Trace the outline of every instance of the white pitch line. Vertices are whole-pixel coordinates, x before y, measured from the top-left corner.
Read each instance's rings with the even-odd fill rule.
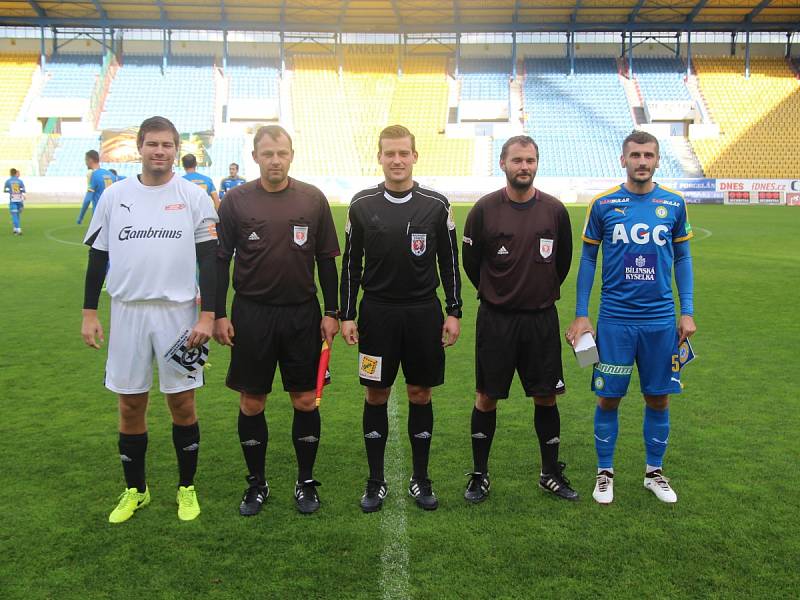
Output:
[[[53,228],[49,230],[45,231],[44,236],[48,239],[55,242],[68,245],[81,246],[85,244],[71,241],[63,240],[54,236],[53,233],[58,231],[75,228],[79,226],[75,225],[67,225],[69,226],[64,226]]]
[[[692,240],[694,241],[701,241],[710,238],[712,235],[712,231],[704,228],[697,227],[696,226],[695,231],[699,231],[704,233],[707,234],[703,237],[697,237]]]
[[[389,600],[411,598],[409,574],[409,564],[407,522],[406,518],[407,500],[405,490],[403,455],[401,448],[402,431],[398,422],[398,402],[393,388],[390,396],[387,409],[389,421],[389,435],[385,458],[385,469],[389,491],[382,511],[380,524],[383,540],[383,549],[381,555],[382,570],[381,583],[382,598]]]

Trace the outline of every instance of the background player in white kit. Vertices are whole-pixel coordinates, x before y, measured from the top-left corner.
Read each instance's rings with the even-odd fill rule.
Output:
[[[173,440],[177,454],[180,479],[177,498],[179,519],[193,520],[200,511],[193,484],[200,439],[195,407],[194,389],[203,384],[202,370],[181,373],[163,357],[182,332],[189,329],[188,347],[197,347],[207,342],[212,333],[214,320],[216,232],[217,215],[206,192],[172,172],[179,145],[179,135],[172,122],[162,117],[151,117],[141,124],[136,143],[142,158],[142,173],[108,188],[92,220],[84,242],[90,246],[81,333],[86,344],[97,349],[103,341],[103,330],[96,313],[99,295],[110,259],[107,288],[112,299],[109,347],[104,386],[119,395],[119,451],[127,485],[108,521],[118,523],[128,520],[136,510],[150,503],[150,492],[145,480],[148,393],[152,383],[152,361],[157,359],[161,392],[165,393],[173,421]],[[201,303],[199,320],[196,307],[196,265],[199,269]]]

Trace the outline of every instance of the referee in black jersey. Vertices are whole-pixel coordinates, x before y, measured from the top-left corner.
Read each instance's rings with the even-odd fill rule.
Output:
[[[413,166],[417,160],[414,135],[402,125],[386,127],[380,134],[378,158],[384,172],[385,182],[355,194],[349,209],[341,283],[342,334],[348,345],[359,343],[359,378],[366,391],[363,419],[363,430],[370,473],[361,503],[363,512],[380,511],[387,489],[384,472],[384,455],[388,431],[387,403],[398,369],[402,365],[409,401],[408,433],[412,450],[413,472],[408,491],[422,509],[434,510],[439,506],[428,476],[428,462],[433,426],[431,390],[444,382],[445,348],[455,343],[460,334],[461,287],[455,226],[448,200],[443,195],[421,186],[412,180]],[[445,317],[436,294],[440,276],[445,294]],[[356,326],[356,302],[360,286],[364,291]]]
[[[535,428],[539,441],[542,464],[539,485],[543,489],[569,501],[579,498],[563,474],[565,464],[558,461],[561,423],[555,397],[565,391],[561,358],[561,339],[555,302],[560,296],[560,287],[569,272],[572,255],[571,225],[567,211],[559,200],[535,188],[533,182],[538,168],[539,152],[535,141],[527,136],[516,136],[508,140],[501,149],[500,166],[507,178],[507,186],[481,198],[470,211],[464,228],[463,255],[465,271],[478,292],[480,306],[476,321],[476,401],[472,412],[471,429],[474,467],[464,497],[473,504],[483,501],[489,493],[488,458],[495,429],[497,401],[508,397],[515,370],[519,375],[525,394],[533,398]]]

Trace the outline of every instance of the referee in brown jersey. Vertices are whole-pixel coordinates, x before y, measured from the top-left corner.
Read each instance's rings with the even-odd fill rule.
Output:
[[[561,423],[555,397],[565,391],[561,359],[561,343],[556,302],[560,297],[560,287],[569,272],[572,255],[571,225],[567,211],[560,201],[533,186],[539,159],[538,147],[531,137],[515,136],[502,146],[499,165],[507,177],[506,187],[481,198],[470,211],[465,225],[462,256],[466,274],[477,289],[480,302],[476,323],[476,399],[471,418],[472,447],[474,466],[464,496],[473,504],[485,500],[489,493],[488,459],[496,425],[496,411],[498,400],[507,398],[515,370],[519,375],[524,392],[534,401],[534,423],[540,446],[542,466],[539,482],[541,488],[563,499],[577,500],[578,496],[563,474],[565,464],[558,461]]]
[[[282,127],[271,125],[260,128],[255,135],[253,157],[260,167],[260,178],[233,188],[227,193],[219,211],[218,296],[214,336],[219,343],[231,346],[231,359],[226,385],[240,394],[238,433],[248,471],[247,486],[240,504],[240,514],[247,516],[258,514],[269,493],[265,470],[268,429],[264,413],[266,399],[271,390],[276,367],[280,367],[284,389],[289,393],[294,409],[292,436],[298,464],[295,500],[300,513],[314,513],[319,507],[318,484],[312,474],[320,436],[320,417],[315,401],[316,376],[322,339],[330,344],[339,329],[336,267],[334,259],[339,253],[338,241],[329,205],[323,193],[315,187],[289,177],[288,173],[294,154],[290,135]],[[229,264],[234,259],[233,287],[235,291],[230,320],[225,311],[229,277]],[[321,315],[314,278],[316,263],[326,311]]]

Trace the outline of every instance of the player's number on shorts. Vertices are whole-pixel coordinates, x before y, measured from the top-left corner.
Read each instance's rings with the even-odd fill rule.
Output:
[[[679,372],[680,370],[680,366],[679,355],[675,354],[677,355],[672,355],[672,372]]]

